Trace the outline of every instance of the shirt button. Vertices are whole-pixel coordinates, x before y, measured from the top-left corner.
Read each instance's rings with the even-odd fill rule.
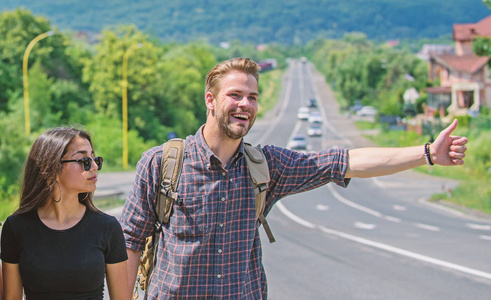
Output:
[[[221,201],[225,201],[225,197],[223,197],[222,196]]]
[[[225,176],[226,176],[226,172],[222,172],[222,175]]]
[[[223,276],[221,274],[217,274],[217,278],[219,279]]]
[[[223,252],[222,249],[218,249],[218,253],[222,254],[221,253]]]
[[[225,225],[221,223],[220,222],[219,227],[223,228],[224,226]]]

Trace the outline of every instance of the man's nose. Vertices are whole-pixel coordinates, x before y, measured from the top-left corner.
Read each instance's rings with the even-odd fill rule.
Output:
[[[247,96],[244,96],[239,102],[239,106],[246,106],[250,104],[250,101]]]

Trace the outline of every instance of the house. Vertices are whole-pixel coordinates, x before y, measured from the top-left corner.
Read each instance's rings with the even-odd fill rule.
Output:
[[[476,112],[483,106],[491,107],[491,81],[489,69],[487,65],[490,58],[485,56],[476,56],[472,51],[472,42],[476,37],[483,36],[491,37],[491,15],[475,24],[454,24],[453,29],[453,38],[455,42],[455,54],[449,54],[447,53],[432,55],[429,60],[429,81],[439,80],[440,86],[425,89],[428,95],[427,108],[429,115],[438,110],[444,116],[445,110],[452,115],[464,115],[469,113],[469,110]]]
[[[454,46],[450,45],[428,44],[424,44],[421,49],[416,55],[419,58],[426,61],[429,61],[432,56],[443,54],[454,54],[455,52]]]

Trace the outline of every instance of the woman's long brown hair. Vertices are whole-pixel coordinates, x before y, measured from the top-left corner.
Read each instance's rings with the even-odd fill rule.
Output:
[[[51,189],[58,188],[56,181],[57,175],[61,172],[62,168],[61,159],[65,155],[69,145],[76,136],[87,139],[92,147],[91,134],[83,130],[71,127],[58,127],[45,132],[36,139],[32,146],[26,161],[23,176],[22,187],[19,208],[13,213],[20,214],[36,210],[52,200],[52,193]],[[93,196],[92,192],[78,194],[79,202],[87,206],[87,208],[93,211],[99,211],[94,205],[92,200]]]

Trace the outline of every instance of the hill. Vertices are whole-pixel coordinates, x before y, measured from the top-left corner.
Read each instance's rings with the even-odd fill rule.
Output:
[[[356,31],[366,33],[370,39],[401,39],[434,38],[444,35],[451,35],[452,23],[474,23],[488,15],[489,11],[480,0],[376,0],[369,1],[359,0],[334,1],[330,0],[249,0],[245,1],[227,0],[170,0],[160,1],[142,0],[108,0],[88,1],[66,0],[2,0],[1,11],[22,7],[29,9],[34,15],[43,15],[61,30],[85,30],[97,32],[108,26],[120,24],[135,24],[142,30],[165,41],[175,41],[184,42],[204,37],[214,44],[223,41],[239,40],[261,43],[277,42],[288,45],[305,43],[317,37],[334,38],[342,37],[344,33]]]

